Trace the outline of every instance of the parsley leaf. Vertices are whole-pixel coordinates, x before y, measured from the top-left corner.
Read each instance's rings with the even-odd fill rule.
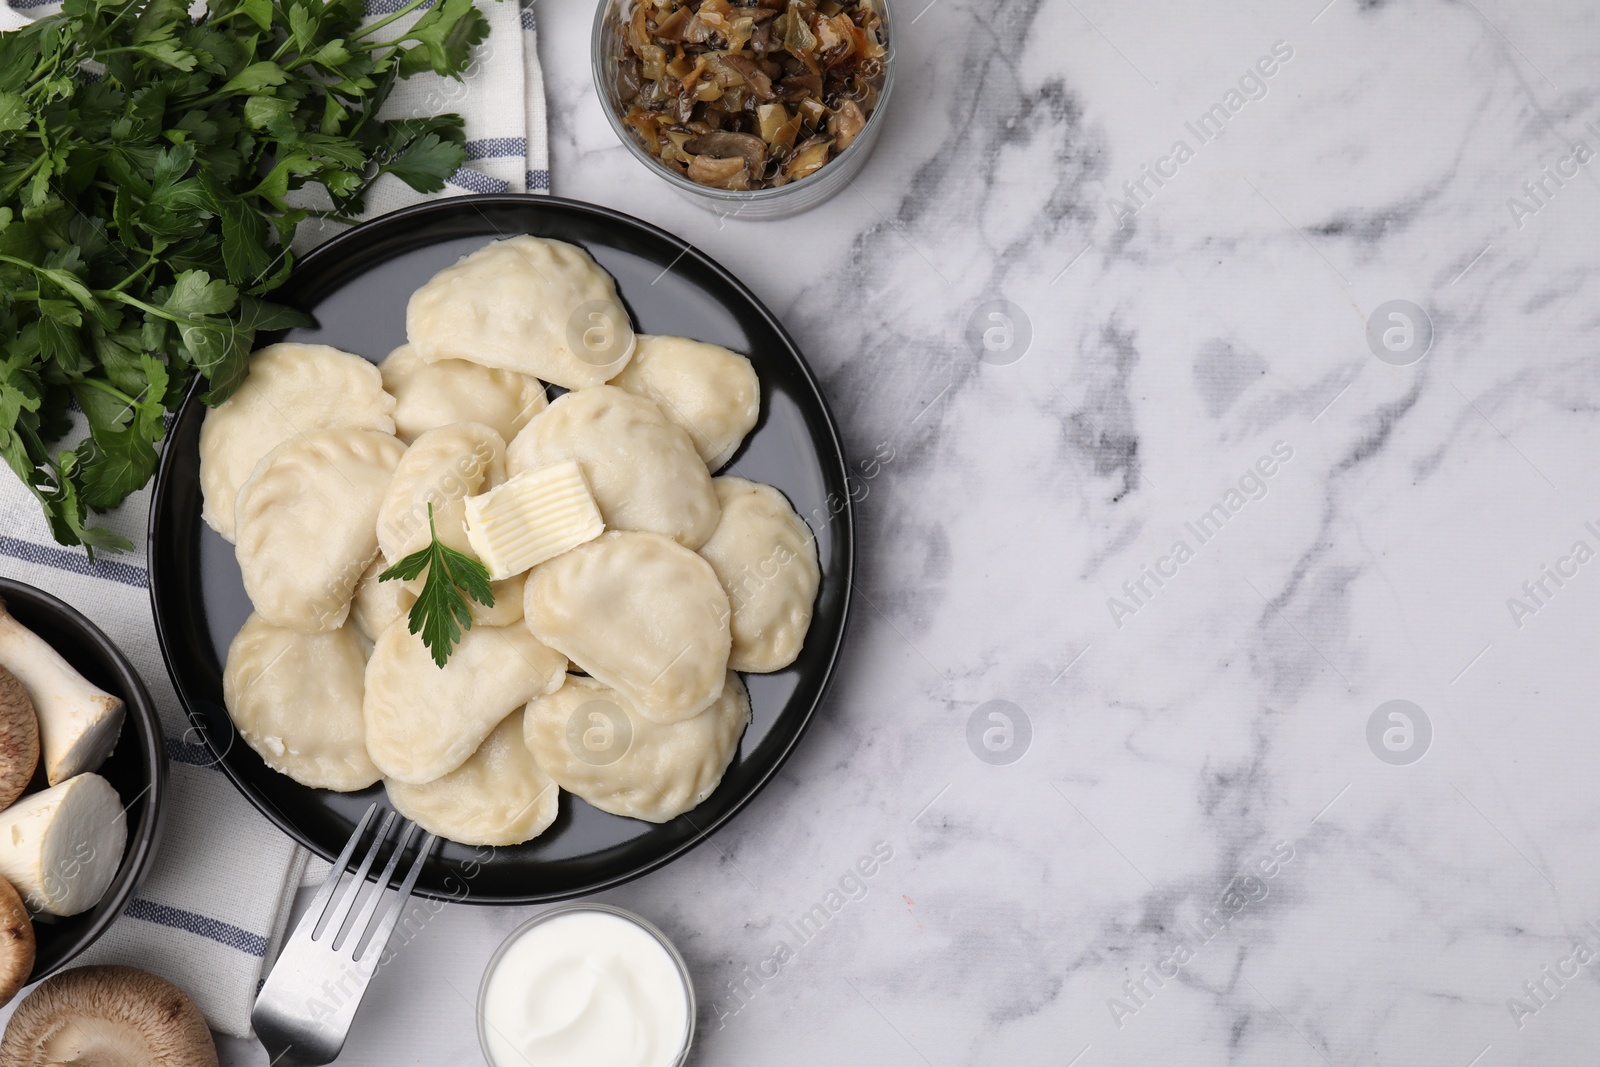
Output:
[[[428,507],[430,543],[380,573],[379,581],[397,580],[410,581],[426,572],[423,587],[408,616],[408,629],[413,634],[419,634],[437,666],[443,668],[464,631],[472,629],[472,618],[469,599],[491,608],[494,604],[488,571],[480,561],[442,543],[437,535],[431,502]]]

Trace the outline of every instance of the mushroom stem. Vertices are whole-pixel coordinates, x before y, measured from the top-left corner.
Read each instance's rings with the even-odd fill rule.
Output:
[[[0,875],[13,884],[32,911],[68,917],[93,907],[106,892],[120,864],[127,840],[126,818],[120,795],[103,777],[88,772],[59,785],[26,796],[0,814]]]
[[[19,679],[32,701],[37,717],[48,783],[55,785],[100,766],[115,747],[123,720],[124,702],[89,682],[52,647],[16,620],[0,597],[0,662]]]

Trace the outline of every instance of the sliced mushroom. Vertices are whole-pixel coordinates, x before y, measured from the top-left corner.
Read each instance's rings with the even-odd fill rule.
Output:
[[[828,120],[828,132],[834,139],[839,152],[845,151],[863,130],[866,119],[859,106],[854,100],[845,99]]]
[[[0,1006],[8,1003],[27,982],[34,965],[36,954],[35,934],[30,916],[19,894],[8,882],[0,878]]]
[[[813,137],[797,147],[785,168],[785,175],[793,181],[806,177],[822,167],[828,160],[831,141],[820,137]]]
[[[120,864],[127,838],[126,817],[122,800],[114,788],[97,774],[87,773],[25,797],[0,814],[0,874],[20,892],[32,911],[64,916],[76,915],[94,906],[106,892]]]
[[[0,667],[0,810],[8,807],[23,793],[39,762],[40,750],[38,722],[34,707],[23,684],[7,669]]]
[[[89,966],[66,970],[42,982],[16,1009],[0,1042],[0,1067],[45,1067],[75,1064],[92,1067],[218,1067],[216,1048],[201,1012],[184,991],[172,983],[147,972],[124,966]]]
[[[702,184],[728,189],[749,189],[751,180],[762,175],[767,153],[765,143],[757,135],[727,131],[719,131],[698,136],[685,142],[684,149],[695,157],[689,167],[689,177]]]
[[[689,178],[697,183],[712,187],[733,190],[745,190],[750,188],[751,176],[747,165],[742,158],[719,159],[708,155],[691,156],[687,172]]]
[[[742,77],[757,101],[765,103],[775,99],[771,78],[753,56],[734,54],[722,55],[720,62],[726,67],[738,72]]]
[[[101,765],[115,746],[123,723],[124,705],[121,699],[103,691],[81,676],[61,655],[12,617],[0,598],[0,663],[11,671],[24,686],[36,712],[47,778],[52,786]]]

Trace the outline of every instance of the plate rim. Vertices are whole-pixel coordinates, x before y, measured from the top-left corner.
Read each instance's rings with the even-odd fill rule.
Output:
[[[378,226],[393,226],[415,217],[450,213],[487,206],[550,208],[592,217],[666,241],[680,248],[679,259],[691,259],[737,293],[787,347],[822,416],[828,450],[823,463],[834,465],[846,491],[834,520],[843,545],[841,614],[817,694],[802,711],[799,722],[788,742],[774,755],[750,787],[719,816],[653,860],[572,891],[504,896],[461,895],[417,885],[413,894],[424,898],[489,907],[547,904],[598,894],[647,875],[688,854],[745,809],[770,783],[795,751],[834,684],[850,625],[856,556],[854,502],[848,490],[850,471],[835,417],[808,359],[782,322],[744,282],[696,245],[663,228],[616,209],[570,198],[530,193],[495,193],[464,195],[424,201],[369,219],[341,232],[297,259],[294,270],[279,291],[287,288],[306,263],[333,256],[345,245]],[[173,642],[157,593],[168,581],[163,554],[150,552],[148,590],[161,658],[184,714],[237,792],[290,839],[325,860],[335,861],[338,849],[327,850],[304,834],[231,766],[191,700],[174,661]],[[152,489],[146,536],[157,545],[168,519],[167,488],[175,451],[164,446]],[[197,374],[175,414],[173,424],[198,402],[206,381]],[[379,873],[371,872],[367,880],[376,881]]]

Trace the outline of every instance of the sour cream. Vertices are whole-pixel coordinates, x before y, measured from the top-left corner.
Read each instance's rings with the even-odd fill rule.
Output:
[[[628,912],[602,905],[579,905],[554,909],[530,920],[508,938],[489,965],[480,994],[480,1038],[486,1058],[493,1067],[672,1067],[683,1062],[692,1034],[693,997],[682,961],[654,927]]]

